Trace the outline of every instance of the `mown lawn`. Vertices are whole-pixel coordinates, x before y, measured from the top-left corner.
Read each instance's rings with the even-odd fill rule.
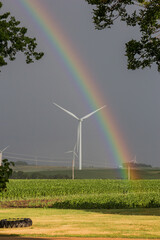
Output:
[[[27,236],[29,237],[33,236],[40,237],[51,237],[49,236],[58,237],[70,236],[89,237],[103,237],[136,238],[148,238],[152,239],[156,238],[160,238],[160,209],[136,209],[102,210],[90,210],[48,209],[26,209],[0,209],[0,219],[9,218],[24,217],[31,218],[33,222],[32,226],[28,228],[0,229],[0,236],[7,235]]]

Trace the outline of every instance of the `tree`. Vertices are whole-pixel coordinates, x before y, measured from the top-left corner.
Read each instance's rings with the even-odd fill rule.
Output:
[[[41,52],[39,53],[35,51],[36,47],[37,47],[36,38],[31,38],[27,36],[26,37],[27,29],[24,27],[20,27],[20,21],[15,20],[15,17],[11,16],[9,12],[7,12],[0,15],[0,67],[1,67],[7,64],[7,60],[11,60],[11,61],[15,60],[17,52],[23,52],[26,57],[26,63],[28,64],[35,61],[33,59],[37,60],[41,59],[44,54]],[[0,2],[0,11],[2,7],[2,2]]]
[[[10,180],[8,180],[9,178],[12,174],[12,168],[10,166],[15,164],[11,162],[10,162],[6,159],[5,159],[3,160],[2,161],[2,165],[0,167],[0,193],[5,190],[6,190],[7,186],[7,182]]]
[[[106,28],[106,27],[110,28],[116,21],[118,19],[125,22],[129,26],[134,26],[132,27],[138,26],[141,34],[140,39],[138,40],[133,39],[126,43],[126,55],[128,58],[128,69],[134,70],[140,68],[151,67],[153,63],[155,63],[159,72],[160,72],[160,11],[160,0],[100,0],[85,0],[90,4],[95,6],[93,10],[93,20],[96,29],[101,30]]]
[[[34,61],[34,59],[37,60],[41,59],[44,54],[41,52],[39,53],[35,51],[35,50],[37,46],[36,40],[37,39],[26,36],[27,30],[25,27],[20,27],[20,21],[16,21],[15,17],[10,16],[10,12],[7,12],[0,15],[0,67],[7,65],[7,61],[8,59],[12,61],[15,60],[17,52],[23,52],[26,57],[26,63],[30,63]],[[0,167],[0,192],[6,190],[8,180],[12,173],[11,165],[15,165],[11,162],[8,162],[8,160],[4,159],[1,166]],[[0,2],[0,11],[2,7],[2,2]]]

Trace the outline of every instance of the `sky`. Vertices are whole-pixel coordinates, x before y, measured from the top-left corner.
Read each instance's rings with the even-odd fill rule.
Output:
[[[55,102],[66,109],[81,117],[95,110],[85,98],[82,91],[74,84],[74,80],[67,71],[60,56],[49,42],[43,28],[38,25],[30,13],[20,3],[21,0],[3,0],[3,11],[9,11],[16,19],[21,21],[21,25],[28,28],[28,35],[32,37],[36,37],[38,45],[37,50],[44,52],[44,57],[40,60],[27,66],[23,54],[18,54],[15,62],[8,62],[7,66],[1,68],[0,77],[0,110],[1,114],[0,121],[0,150],[9,145],[9,147],[3,155],[13,160],[25,160],[29,163],[34,161],[40,164],[71,167],[72,154],[65,152],[73,150],[76,141],[77,127],[78,122],[70,116],[52,104]],[[100,31],[95,29],[92,20],[92,7],[83,0],[39,0],[47,10],[49,15],[53,17],[60,30],[67,38],[74,51],[94,78],[95,83],[103,97],[104,104],[111,112],[117,129],[121,132],[121,137],[126,147],[130,157],[129,161],[135,157],[138,163],[143,163],[151,165],[154,167],[160,167],[160,96],[159,92],[160,86],[160,76],[155,65],[150,69],[132,71],[127,69],[127,60],[125,56],[125,43],[133,38],[139,38],[139,33],[138,28],[134,28],[126,27],[125,23],[117,22],[112,29],[107,29]],[[118,162],[111,155],[109,147],[106,138],[103,136],[102,129],[95,115],[83,121],[83,167],[118,167]],[[78,164],[77,158],[75,163]]]

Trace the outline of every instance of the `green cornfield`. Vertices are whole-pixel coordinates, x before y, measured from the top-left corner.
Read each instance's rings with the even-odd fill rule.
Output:
[[[0,194],[0,200],[1,204],[5,202],[15,202],[15,200],[17,205],[19,201],[29,201],[29,207],[44,207],[63,208],[86,209],[95,209],[101,208],[105,209],[124,208],[141,208],[160,207],[160,180],[130,180],[132,181],[124,180],[79,180],[40,180],[10,180],[7,186],[7,191]]]

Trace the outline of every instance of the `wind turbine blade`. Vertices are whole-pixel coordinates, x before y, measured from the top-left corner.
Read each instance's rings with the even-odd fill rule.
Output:
[[[75,151],[74,154],[78,159],[78,156]]]
[[[77,145],[77,142],[74,146],[74,149],[66,152],[64,153],[75,153]]]
[[[76,115],[65,109],[57,104],[53,102],[54,105],[66,112],[70,115],[78,120],[80,119],[76,116]]]
[[[74,147],[74,150],[72,151],[73,153],[74,159],[76,155],[77,158],[78,156],[76,153],[77,142]]]
[[[73,153],[73,151],[66,151],[68,152],[64,152],[67,153]]]
[[[2,154],[9,146],[5,147],[2,151],[1,149]]]
[[[73,156],[74,154],[77,158],[79,156],[77,155],[75,149],[76,151],[76,145],[75,143],[74,150],[72,151],[68,151],[64,153],[73,153]]]
[[[92,112],[81,118],[81,120],[83,120],[89,117],[103,108],[107,106],[105,104],[104,106]]]
[[[77,144],[77,141],[74,147],[74,152],[75,152]]]

